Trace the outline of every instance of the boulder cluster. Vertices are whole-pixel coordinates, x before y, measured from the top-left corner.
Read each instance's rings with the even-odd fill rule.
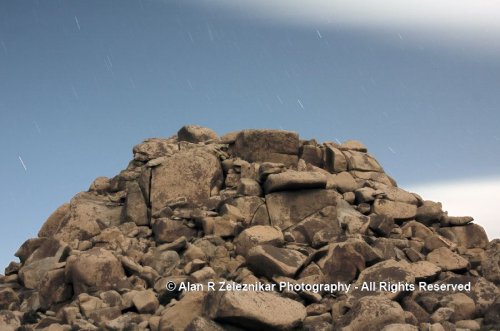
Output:
[[[341,144],[300,139],[297,133],[280,130],[242,130],[219,137],[209,128],[185,125],[174,137],[149,139],[133,148],[133,161],[114,178],[98,177],[86,192],[81,192],[60,207],[45,221],[36,238],[29,239],[15,252],[20,262],[11,262],[0,277],[0,330],[149,330],[153,331],[286,330],[426,330],[500,330],[500,239],[489,241],[484,229],[468,216],[449,216],[440,203],[424,200],[419,195],[400,189],[361,142],[350,140]],[[242,290],[244,285],[268,285],[273,290]],[[340,285],[338,289],[314,288],[318,284]],[[217,290],[197,285],[216,284]],[[303,285],[280,288],[276,284]],[[392,287],[381,289],[382,282]],[[341,285],[351,286],[347,291]]]

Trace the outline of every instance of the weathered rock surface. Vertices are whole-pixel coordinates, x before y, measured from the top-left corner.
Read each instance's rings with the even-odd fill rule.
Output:
[[[302,172],[289,171],[276,174],[272,174],[268,176],[264,185],[264,190],[266,193],[270,193],[278,191],[299,190],[302,189],[325,188],[327,183],[327,178],[324,174],[313,172]]]
[[[263,292],[220,292],[221,294],[210,295],[205,304],[205,309],[208,316],[218,321],[231,323],[249,330],[291,330],[300,325],[306,316],[306,308],[300,303],[290,299],[281,297],[275,293]]]
[[[190,149],[181,151],[166,159],[158,167],[153,168],[151,182],[151,207],[153,213],[159,211],[169,204],[180,198],[184,198],[189,201],[200,203],[206,202],[212,195],[216,195],[222,183],[222,169],[219,161],[216,156],[209,152],[197,149]]]
[[[344,327],[342,330],[364,330],[375,331],[380,330],[386,326],[393,324],[405,322],[404,311],[398,303],[383,297],[372,296],[368,296],[360,299],[356,302],[348,313],[341,318],[340,324]]]
[[[232,150],[233,155],[241,158],[250,162],[269,162],[282,163],[289,166],[298,163],[299,141],[298,134],[292,132],[276,130],[244,130],[237,135]]]
[[[82,253],[78,256],[74,255],[70,256],[67,261],[66,272],[68,278],[73,285],[75,294],[84,293],[91,293],[103,290],[108,290],[116,288],[119,282],[125,278],[124,270],[120,261],[109,251],[96,247]]]
[[[464,258],[445,247],[437,248],[427,255],[427,261],[433,263],[437,266],[446,271],[450,270],[451,271],[465,270],[469,266],[469,262]]]
[[[247,262],[254,273],[258,275],[263,275],[270,279],[276,276],[280,276],[293,277],[306,260],[306,256],[299,252],[291,249],[280,248],[270,245],[259,245],[249,250],[247,256]]]
[[[186,125],[180,129],[177,133],[178,139],[180,141],[186,141],[192,143],[196,143],[203,142],[211,140],[217,140],[217,134],[212,130],[208,128],[195,125]]]
[[[0,277],[0,330],[75,330],[140,331],[345,330],[500,330],[500,239],[489,241],[484,229],[469,216],[449,216],[442,203],[427,200],[398,186],[362,143],[352,140],[341,143],[301,140],[296,133],[279,130],[244,130],[219,136],[208,128],[190,125],[182,128],[173,137],[148,139],[133,147],[133,160],[115,178],[97,177],[86,192],[80,193],[54,211],[41,227],[38,237],[26,240],[14,255],[20,259],[10,263]]]
[[[280,227],[283,230],[301,221],[308,216],[322,209],[327,206],[336,206],[336,198],[340,195],[334,191],[321,189],[312,189],[310,190],[289,191],[281,192],[277,192],[266,195],[266,202],[269,214],[271,225]]]
[[[257,225],[244,230],[240,234],[236,239],[235,243],[236,245],[235,253],[245,256],[247,256],[249,250],[254,247],[260,245],[268,245],[281,246],[284,242],[284,237],[282,232],[276,227]]]

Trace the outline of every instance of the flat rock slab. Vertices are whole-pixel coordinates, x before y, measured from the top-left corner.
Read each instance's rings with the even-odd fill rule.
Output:
[[[417,281],[424,281],[431,282],[435,280],[441,272],[441,268],[430,262],[426,261],[417,261],[419,262],[411,263],[405,269],[412,273],[416,280]]]
[[[297,164],[298,160],[299,146],[299,138],[298,133],[280,130],[244,130],[239,133],[236,138],[233,146],[231,146],[231,151],[233,155],[241,158],[250,162],[269,162],[282,163],[288,166]]]
[[[279,191],[296,190],[305,189],[322,188],[326,188],[327,178],[324,174],[316,172],[308,172],[288,171],[282,173],[269,175],[264,185],[264,189],[265,193],[269,193]]]
[[[306,256],[295,250],[283,248],[279,248],[271,245],[259,245],[249,250],[247,257],[247,262],[251,270],[258,275],[263,275],[270,279],[276,276],[294,277],[297,272],[305,262]]]
[[[277,192],[266,195],[266,199],[271,225],[278,226],[283,230],[303,220],[303,219],[327,206],[336,206],[336,198],[340,195],[333,190],[313,189],[310,190],[289,191]]]
[[[202,203],[209,199],[213,190],[218,191],[223,181],[222,169],[218,158],[209,152],[196,148],[182,151],[177,153],[172,156],[165,159],[161,164],[154,168],[152,172],[151,193],[151,201],[152,213],[158,212],[171,202],[182,197],[193,203]]]
[[[396,220],[402,220],[415,218],[417,211],[417,206],[413,204],[410,204],[402,202],[393,201],[385,199],[376,199],[373,204],[372,211],[376,214],[381,215],[392,218]]]
[[[445,247],[440,248],[436,249],[431,252],[427,255],[427,261],[432,263],[439,267],[444,271],[451,271],[464,270],[468,268],[469,264],[468,260],[453,252],[449,249]]]
[[[230,291],[226,292],[211,292],[205,302],[205,312],[211,318],[221,322],[225,322],[243,327],[246,330],[257,330],[261,331],[282,330],[291,330],[300,326],[306,315],[306,308],[300,303],[291,299],[282,297],[273,292],[261,292],[251,291],[247,292],[237,291]]]

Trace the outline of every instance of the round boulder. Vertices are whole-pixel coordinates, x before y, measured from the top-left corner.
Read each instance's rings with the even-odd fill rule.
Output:
[[[114,289],[116,283],[125,278],[125,274],[121,263],[111,252],[104,249],[95,247],[77,256],[70,256],[67,261],[66,270],[67,277],[73,285],[73,288],[76,295],[83,293],[90,293]]]

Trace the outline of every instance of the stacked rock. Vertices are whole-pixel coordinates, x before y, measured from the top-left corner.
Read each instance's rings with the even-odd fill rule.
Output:
[[[360,142],[348,141],[341,144],[299,140],[297,133],[278,130],[244,130],[219,137],[210,129],[197,126],[184,126],[175,137],[149,139],[133,148],[134,157],[127,168],[112,178],[99,177],[83,192],[58,208],[41,227],[37,238],[28,239],[15,254],[21,262],[11,262],[0,279],[0,330],[209,330],[500,330],[500,240],[489,241],[482,227],[474,223],[472,217],[448,216],[440,204],[401,189]]]

